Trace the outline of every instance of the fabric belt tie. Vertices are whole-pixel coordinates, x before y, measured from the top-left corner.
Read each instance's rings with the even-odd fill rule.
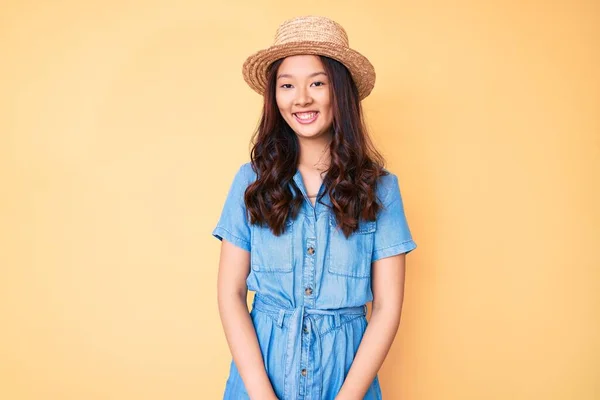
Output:
[[[309,322],[312,330],[314,331],[316,326],[315,321],[309,316],[314,315],[329,315],[334,317],[335,330],[341,325],[341,315],[367,315],[367,308],[366,304],[361,306],[332,309],[320,309],[308,308],[304,306],[299,306],[295,308],[285,308],[265,302],[260,296],[256,294],[253,301],[253,308],[258,311],[278,315],[276,325],[282,329],[285,316],[288,315],[292,317],[288,327],[286,342],[286,360],[284,378],[284,386],[285,398],[297,398],[299,395],[300,384],[299,380],[301,363],[302,327],[305,316]],[[314,350],[316,360],[321,360],[322,349],[321,344],[321,338],[318,332],[314,332],[317,342]],[[318,379],[319,385],[319,390],[318,397],[322,392],[322,379]],[[294,397],[289,397],[291,393]]]

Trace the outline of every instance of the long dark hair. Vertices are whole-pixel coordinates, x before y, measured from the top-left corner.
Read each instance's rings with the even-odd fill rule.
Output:
[[[359,219],[374,221],[381,205],[375,193],[379,177],[389,174],[384,169],[385,159],[376,149],[368,135],[365,125],[357,88],[347,68],[336,60],[323,56],[319,56],[331,83],[329,88],[332,101],[333,121],[333,136],[330,148],[331,162],[323,181],[326,189],[316,201],[320,201],[327,192],[329,196],[337,223],[347,237],[358,228]],[[299,146],[296,134],[283,118],[276,103],[276,81],[277,71],[283,58],[270,65],[267,74],[267,87],[264,94],[264,104],[260,123],[252,138],[251,160],[252,168],[257,174],[257,180],[248,186],[245,193],[245,202],[252,224],[268,225],[276,236],[284,232],[286,219],[296,217],[304,199],[293,178],[297,169]],[[290,189],[290,183],[295,190],[295,197]]]

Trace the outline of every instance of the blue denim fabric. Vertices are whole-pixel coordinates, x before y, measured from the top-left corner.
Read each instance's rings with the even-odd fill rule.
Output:
[[[256,291],[250,315],[256,331],[266,370],[276,394],[280,400],[333,400],[340,389],[349,370],[367,325],[366,304],[374,299],[371,289],[371,263],[382,258],[411,251],[416,248],[407,223],[397,177],[392,173],[382,178],[377,186],[377,195],[384,205],[376,221],[360,222],[358,230],[347,239],[336,226],[334,214],[326,205],[332,205],[327,195],[314,206],[307,197],[301,174],[297,171],[293,179],[306,199],[297,218],[287,222],[286,232],[277,238],[268,228],[249,224],[243,197],[245,188],[257,178],[249,163],[244,163],[238,171],[231,184],[219,221],[211,234],[250,252],[250,272],[246,281],[249,291]],[[223,399],[249,399],[248,395],[235,364],[232,359]],[[377,376],[372,383],[364,399],[373,400],[382,398]],[[322,184],[318,195],[326,189]]]

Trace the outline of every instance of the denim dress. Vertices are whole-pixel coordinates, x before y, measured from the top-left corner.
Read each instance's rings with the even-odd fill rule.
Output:
[[[360,222],[358,230],[346,238],[336,225],[334,213],[326,206],[332,204],[327,194],[314,207],[307,195],[300,172],[296,171],[293,179],[305,199],[297,218],[288,220],[285,233],[277,237],[268,228],[250,224],[243,198],[246,187],[257,178],[249,162],[239,168],[229,189],[220,217],[212,235],[220,240],[224,239],[250,253],[250,271],[246,281],[248,290],[255,292],[250,315],[255,328],[266,371],[277,397],[281,400],[333,400],[339,391],[350,368],[367,326],[366,303],[373,300],[371,285],[371,263],[382,258],[409,252],[416,248],[405,215],[397,176],[392,173],[380,178],[377,187],[377,195],[384,206],[375,221]],[[232,359],[223,399],[250,399],[235,363]],[[371,400],[383,398],[377,375],[364,398]],[[326,189],[322,183],[318,195]]]

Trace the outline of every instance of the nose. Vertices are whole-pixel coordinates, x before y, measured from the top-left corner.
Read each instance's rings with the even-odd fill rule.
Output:
[[[311,97],[309,92],[306,88],[300,87],[296,90],[295,103],[295,105],[300,107],[305,106],[311,103],[312,101],[312,97]]]

